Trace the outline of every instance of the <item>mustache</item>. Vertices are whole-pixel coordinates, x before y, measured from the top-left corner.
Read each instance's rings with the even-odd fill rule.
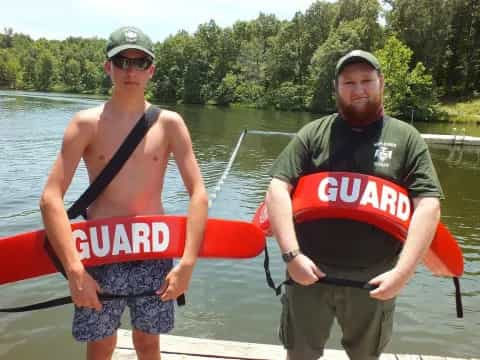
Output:
[[[336,97],[337,110],[345,121],[346,121],[352,126],[364,127],[374,122],[379,119],[383,116],[383,96],[380,94],[373,98],[369,97],[367,102],[364,105],[361,110],[354,106],[345,102],[337,92]]]

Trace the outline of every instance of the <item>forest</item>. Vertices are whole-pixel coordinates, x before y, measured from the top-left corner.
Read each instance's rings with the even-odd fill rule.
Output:
[[[328,113],[335,109],[333,81],[335,64],[340,57],[352,49],[364,49],[372,52],[379,58],[385,78],[385,105],[390,114],[407,119],[414,110],[416,119],[425,120],[436,119],[442,116],[437,104],[446,101],[457,101],[474,98],[480,90],[480,0],[339,0],[335,2],[315,1],[306,11],[293,14],[291,20],[280,20],[273,15],[260,13],[256,19],[249,21],[238,21],[228,27],[220,28],[214,20],[199,25],[193,35],[181,30],[155,45],[155,74],[147,90],[148,99],[161,103],[210,104],[222,106],[245,106],[317,113]],[[69,37],[64,40],[33,39],[27,34],[16,33],[13,28],[6,28],[0,35],[0,88],[40,91],[49,91],[107,95],[111,90],[110,80],[103,71],[106,39]]]

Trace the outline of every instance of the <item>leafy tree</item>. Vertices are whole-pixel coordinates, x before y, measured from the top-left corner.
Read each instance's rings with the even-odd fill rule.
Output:
[[[204,103],[204,99],[202,96],[202,84],[204,83],[202,73],[203,68],[204,70],[204,64],[200,59],[191,58],[186,67],[183,79],[184,87],[183,100],[185,103],[196,104],[200,104]]]
[[[215,100],[217,104],[222,105],[227,105],[236,101],[236,90],[238,83],[238,77],[232,73],[228,73],[222,80],[219,86],[216,91],[216,95]]]
[[[260,108],[266,105],[265,92],[264,87],[258,84],[258,82],[252,81],[243,81],[236,87],[236,91],[235,98],[239,102],[244,103],[249,105],[253,105]]]
[[[74,59],[69,59],[65,65],[65,73],[64,82],[66,86],[70,89],[74,91],[79,91],[81,88],[81,70],[80,63]]]
[[[97,64],[87,59],[84,63],[84,69],[81,75],[81,81],[83,89],[93,93],[100,86],[103,71],[102,64]]]
[[[11,53],[6,49],[0,49],[0,87],[15,88],[17,83],[21,81],[21,68],[20,64],[15,55]]]
[[[158,44],[156,48],[156,70],[153,79],[153,93],[155,97],[161,101],[174,103],[183,99],[184,83],[184,75],[187,63],[192,55],[188,49],[194,49],[194,39],[185,31],[179,31],[176,35],[168,37],[162,44]]]
[[[411,112],[415,111],[415,118],[424,120],[432,117],[435,113],[434,106],[436,102],[432,84],[432,77],[426,73],[424,65],[419,62],[411,71],[409,66],[413,53],[407,46],[394,37],[387,38],[384,48],[377,51],[376,54],[380,62],[385,79],[385,107],[388,112],[395,116],[402,117],[407,119],[411,117]]]
[[[53,85],[55,81],[55,60],[53,55],[48,51],[42,51],[35,65],[35,74],[34,85],[36,89],[41,90],[50,90]]]
[[[275,90],[273,98],[274,104],[276,109],[281,110],[287,110],[292,111],[297,110],[302,110],[305,108],[304,99],[305,90],[305,86],[293,84],[292,82],[284,82]]]
[[[451,54],[448,44],[451,33],[450,23],[452,22],[453,10],[453,1],[437,0],[418,0],[414,2],[410,0],[387,0],[386,2],[391,9],[386,15],[387,21],[387,32],[391,35],[395,36],[413,51],[412,58],[412,63],[422,62],[432,73],[437,84],[441,86],[445,86],[446,74],[446,65]]]
[[[309,96],[308,100],[310,111],[318,113],[327,113],[335,110],[334,89],[333,85],[335,66],[341,56],[354,49],[370,49],[363,47],[362,36],[365,25],[362,18],[354,21],[342,23],[317,50],[313,56],[310,69]]]
[[[333,26],[337,28],[343,24],[349,22],[357,21],[357,20],[362,19],[362,35],[361,35],[363,47],[365,49],[373,49],[378,46],[382,36],[382,30],[378,22],[381,9],[381,5],[378,0],[339,0],[337,4],[338,10]]]
[[[0,34],[0,48],[11,48],[13,45],[13,29],[11,28],[4,28],[4,34]]]
[[[447,62],[446,67],[448,71],[446,75],[446,84],[445,89],[448,94],[456,96],[465,97],[471,96],[476,88],[477,92],[480,81],[480,60],[478,56],[480,55],[480,2],[477,0],[453,0],[451,30],[448,42]]]

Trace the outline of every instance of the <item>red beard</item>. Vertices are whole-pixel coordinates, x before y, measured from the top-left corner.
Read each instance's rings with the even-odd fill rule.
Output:
[[[364,127],[382,118],[384,114],[383,104],[383,100],[381,94],[375,98],[370,98],[366,104],[364,105],[362,110],[359,110],[352,105],[347,105],[341,98],[337,91],[336,98],[337,108],[339,113],[344,120],[353,127]]]

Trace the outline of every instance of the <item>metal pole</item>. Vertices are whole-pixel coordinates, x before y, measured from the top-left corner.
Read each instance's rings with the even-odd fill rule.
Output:
[[[291,137],[295,135],[295,133],[272,131],[254,130],[250,130],[244,129],[241,133],[234,149],[231,155],[228,163],[223,173],[217,183],[213,191],[214,192],[210,194],[210,198],[208,203],[208,207],[211,208],[214,200],[215,200],[219,191],[230,171],[233,163],[237,155],[242,142],[248,131],[248,134],[263,135],[280,135],[287,136]]]

